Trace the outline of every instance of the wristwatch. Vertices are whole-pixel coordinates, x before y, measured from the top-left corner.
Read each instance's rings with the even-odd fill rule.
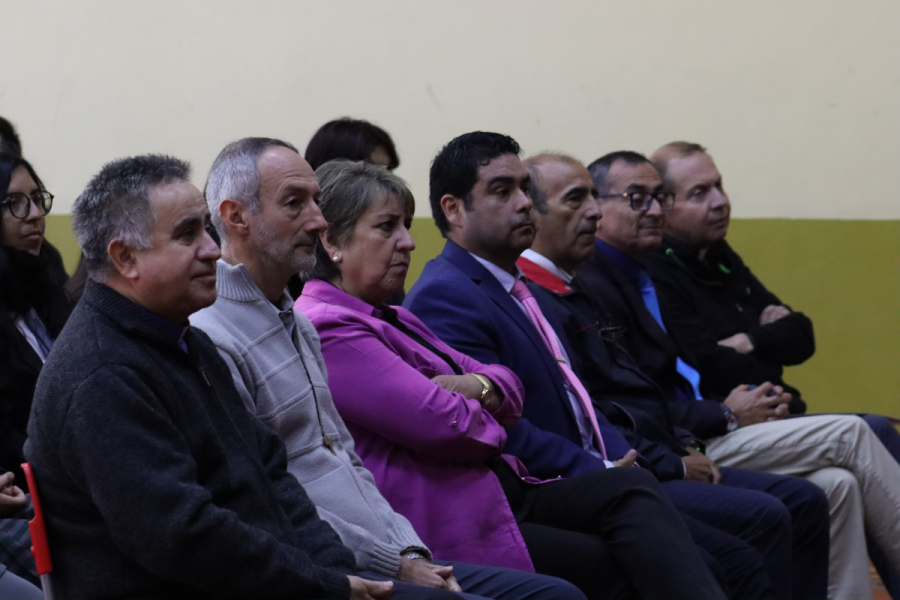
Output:
[[[739,428],[740,424],[738,416],[735,414],[731,408],[724,404],[721,404],[722,410],[723,410],[727,425],[726,431],[729,433]]]
[[[403,557],[405,557],[411,560],[421,559],[428,560],[427,556],[419,552],[415,551],[408,551],[410,552],[405,552],[400,555]]]

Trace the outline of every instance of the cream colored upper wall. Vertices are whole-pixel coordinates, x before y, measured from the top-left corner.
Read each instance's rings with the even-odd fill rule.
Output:
[[[344,114],[369,119],[391,131],[402,157],[398,173],[409,181],[418,200],[418,216],[427,216],[427,168],[435,152],[455,135],[478,128],[509,133],[530,153],[546,149],[566,150],[586,162],[614,149],[648,151],[677,138],[708,145],[723,172],[738,217],[853,218],[900,219],[896,166],[900,151],[900,4],[893,0],[853,3],[843,0],[738,2],[722,0],[512,0],[252,1],[240,0],[0,1],[0,114],[17,123],[25,148],[64,212],[102,162],[131,153],[166,152],[192,160],[200,183],[222,145],[246,134],[284,137],[303,148],[317,126]]]

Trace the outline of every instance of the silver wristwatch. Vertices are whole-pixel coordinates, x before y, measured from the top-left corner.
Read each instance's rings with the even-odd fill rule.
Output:
[[[738,417],[732,410],[731,408],[724,404],[721,404],[722,410],[723,410],[727,425],[727,432],[730,433],[739,428],[740,424]]]

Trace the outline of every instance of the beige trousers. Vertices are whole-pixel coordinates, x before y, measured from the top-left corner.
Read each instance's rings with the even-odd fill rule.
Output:
[[[900,570],[900,467],[861,418],[850,415],[818,415],[765,423],[745,427],[707,442],[707,455],[722,465],[780,474],[801,476],[823,489],[828,497],[831,521],[830,525],[829,598],[833,600],[866,600],[872,597],[864,532],[868,531],[882,549],[894,568]]]

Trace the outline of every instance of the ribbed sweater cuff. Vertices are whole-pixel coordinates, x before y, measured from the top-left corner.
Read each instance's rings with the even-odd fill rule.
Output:
[[[376,543],[368,553],[368,563],[364,570],[369,570],[384,576],[394,578],[398,575],[400,563],[400,551],[404,549],[394,544],[386,544]]]
[[[376,543],[368,553],[369,563],[363,570],[369,570],[388,577],[395,577],[399,574],[400,560],[400,553],[407,549],[414,548],[432,559],[431,552],[413,532],[409,532],[404,529],[396,529],[391,532],[392,538],[392,543]]]

